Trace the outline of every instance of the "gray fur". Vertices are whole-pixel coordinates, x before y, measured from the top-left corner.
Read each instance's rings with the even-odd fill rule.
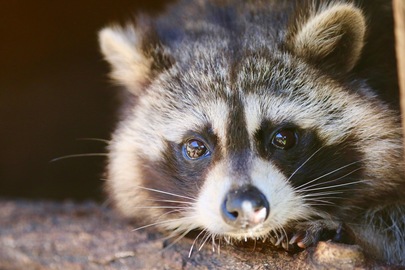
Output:
[[[369,86],[369,78],[357,76],[357,67],[367,35],[366,16],[361,9],[351,2],[339,1],[295,1],[201,1],[183,1],[168,10],[166,15],[153,19],[143,16],[124,27],[114,26],[100,31],[100,42],[103,53],[112,66],[112,77],[132,93],[131,102],[113,137],[110,147],[107,190],[119,209],[127,216],[148,219],[152,222],[161,222],[160,227],[182,234],[193,229],[203,229],[214,235],[237,239],[249,237],[266,239],[272,233],[278,234],[282,228],[294,235],[312,232],[299,243],[314,244],[321,229],[336,229],[343,222],[355,235],[356,240],[371,256],[405,266],[405,201],[405,182],[403,174],[402,136],[397,113],[377,96],[377,90]],[[321,142],[321,147],[305,146],[308,151],[293,169],[260,153],[257,135],[265,121],[276,127],[289,124],[317,138],[314,142]],[[265,194],[270,204],[270,217],[259,226],[245,230],[231,227],[223,222],[217,212],[225,193],[248,184],[255,186]],[[182,159],[179,148],[192,133],[206,134],[205,128],[213,139],[212,158],[193,165]],[[330,172],[352,169],[345,174],[322,184],[315,176],[312,194],[304,184],[293,183],[294,175],[313,166],[314,171],[320,169],[313,160],[320,159],[321,164],[331,158]],[[161,202],[180,200],[189,207],[174,212]],[[320,187],[330,192],[314,198]],[[313,204],[326,202],[332,207],[318,208]],[[346,180],[332,189],[332,183],[339,180]],[[342,163],[339,168],[333,167],[334,161]],[[322,179],[333,173],[325,173],[318,179]],[[336,149],[326,156],[326,149]],[[180,207],[174,202],[169,202],[171,207]],[[194,166],[192,172],[185,166]],[[349,160],[344,164],[343,156]]]

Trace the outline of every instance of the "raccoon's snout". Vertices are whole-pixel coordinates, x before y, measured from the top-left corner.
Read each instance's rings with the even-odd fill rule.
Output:
[[[269,215],[270,209],[269,203],[265,196],[260,190],[253,186],[244,186],[234,190],[232,190],[228,193],[223,202],[221,208],[221,213],[223,218],[225,222],[232,226],[240,228],[244,228],[253,227],[264,222]]]

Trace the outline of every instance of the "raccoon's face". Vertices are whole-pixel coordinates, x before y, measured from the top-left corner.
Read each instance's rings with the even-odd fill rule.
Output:
[[[110,148],[110,155],[108,187],[110,194],[123,213],[136,217],[146,217],[160,226],[180,233],[200,229],[214,235],[230,236],[237,239],[266,237],[270,232],[278,232],[296,222],[317,218],[324,219],[344,217],[355,206],[373,199],[373,190],[379,189],[374,182],[381,177],[386,177],[388,152],[399,154],[397,135],[392,133],[393,117],[383,106],[371,96],[363,83],[341,79],[353,68],[360,54],[365,28],[363,14],[351,4],[325,6],[291,27],[279,42],[282,46],[236,46],[232,38],[222,33],[220,38],[183,39],[177,47],[165,45],[163,41],[156,42],[152,49],[144,47],[146,33],[130,26],[124,29],[116,27],[103,30],[100,35],[103,52],[114,68],[112,76],[136,96],[135,106],[129,110],[114,135]]]

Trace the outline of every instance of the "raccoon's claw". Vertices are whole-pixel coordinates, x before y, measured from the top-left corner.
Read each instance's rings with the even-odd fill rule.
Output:
[[[301,249],[305,248],[310,245],[309,241],[307,240],[310,239],[306,236],[306,232],[303,230],[298,230],[294,233],[286,232],[286,234],[280,235],[274,235],[270,237],[270,240],[273,245],[278,248],[281,248],[287,251],[293,251],[297,250],[297,247]]]
[[[285,237],[281,237],[281,244],[275,246],[281,247],[287,250],[293,250],[297,247],[303,249],[316,244],[320,241],[326,241],[343,242],[349,244],[353,243],[353,236],[342,223],[335,223],[319,221],[312,222],[307,222],[298,224],[292,231],[294,232],[290,238],[287,245]]]
[[[323,230],[313,230],[313,228],[310,228],[304,232],[299,232],[295,234],[290,242],[292,244],[296,244],[296,246],[302,249],[304,249],[320,241],[321,239],[321,235],[323,232]],[[330,240],[328,239],[322,239],[323,240]]]
[[[295,250],[295,246],[294,243],[291,242],[290,238],[286,235],[283,235],[279,236],[272,236],[270,239],[271,242],[275,247],[285,249],[283,250],[290,251]]]
[[[303,232],[297,232],[299,233],[295,233],[291,238],[289,242],[290,245],[294,245],[298,246],[298,247],[303,249],[307,247],[307,243],[304,243],[305,237],[305,233]]]
[[[341,224],[338,224],[337,227],[330,225],[332,224],[327,224],[321,221],[315,221],[317,222],[312,222],[308,224],[303,224],[305,227],[300,229],[297,234],[301,237],[296,237],[295,243],[298,247],[302,248],[306,248],[319,242],[320,241],[324,241],[333,240],[338,231]]]

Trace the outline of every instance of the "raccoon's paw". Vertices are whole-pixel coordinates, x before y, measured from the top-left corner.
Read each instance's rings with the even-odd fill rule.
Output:
[[[309,222],[303,222],[298,224],[292,229],[290,234],[287,234],[291,237],[283,237],[281,244],[278,245],[288,251],[293,250],[299,248],[303,249],[316,244],[320,241],[329,241],[345,243],[349,244],[353,243],[353,236],[351,232],[345,227],[343,223],[328,222],[322,221],[313,221]]]
[[[337,228],[331,228],[326,224],[321,221],[315,221],[317,222],[304,223],[300,223],[294,228],[295,232],[291,238],[288,244],[295,245],[300,248],[306,248],[312,245],[314,245],[320,241],[325,241],[334,239],[334,234],[336,234]]]
[[[271,236],[270,240],[273,245],[278,248],[283,249],[289,252],[294,252],[298,250],[303,249],[309,246],[318,242],[319,234],[321,234],[317,231],[314,231],[312,227],[306,231],[302,226],[298,226],[300,227],[293,230],[287,230],[283,235]]]

